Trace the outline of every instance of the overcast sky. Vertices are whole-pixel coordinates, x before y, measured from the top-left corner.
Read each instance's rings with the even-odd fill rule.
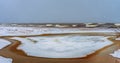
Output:
[[[115,23],[119,22],[120,24],[120,0],[0,0],[0,22],[3,23],[72,23],[89,22],[117,22]]]

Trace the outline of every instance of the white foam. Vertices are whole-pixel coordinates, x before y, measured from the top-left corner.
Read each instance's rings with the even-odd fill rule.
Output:
[[[0,56],[0,63],[12,63],[12,59],[11,58],[7,58]]]
[[[1,49],[9,45],[10,44],[12,43],[8,41],[3,39],[0,39],[0,49]]]
[[[44,37],[46,36],[32,37],[23,38],[17,37],[12,38],[10,39],[15,39],[21,41],[22,44],[16,49],[20,49],[24,51],[27,55],[32,56],[40,57],[55,58],[70,58],[85,57],[90,54],[91,54],[100,49],[104,47],[112,44],[112,42],[108,40],[107,39],[106,37],[102,36],[88,36],[72,35],[66,35],[62,36],[48,36]]]
[[[113,57],[120,58],[120,49],[116,50],[118,51],[113,51],[115,52],[109,55],[112,55]]]
[[[109,33],[113,32],[111,33],[115,32],[114,29],[100,29],[92,28],[94,29],[88,28],[46,28],[32,27],[0,27],[0,36],[15,36],[28,35],[33,35],[46,34],[53,34],[58,33],[56,34],[63,33],[82,33],[95,32],[104,33],[108,33],[111,32]]]

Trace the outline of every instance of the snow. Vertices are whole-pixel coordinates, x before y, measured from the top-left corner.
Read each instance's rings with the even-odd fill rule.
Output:
[[[27,55],[32,56],[39,57],[54,58],[76,58],[85,57],[90,54],[91,54],[100,49],[104,47],[112,44],[113,43],[106,38],[108,37],[100,36],[88,36],[72,35],[59,35],[55,36],[46,36],[32,37],[28,37],[24,38],[16,37],[10,38],[13,39],[21,41],[22,44],[16,49],[18,49],[23,50]]]
[[[0,49],[1,49],[9,45],[10,44],[12,43],[8,41],[3,39],[0,39]],[[12,63],[12,59],[8,58],[3,58],[5,57],[0,56],[0,63]]]
[[[109,55],[112,55],[113,57],[120,58],[120,49],[116,50],[118,51],[113,51],[115,52]]]
[[[10,58],[5,58],[1,56],[0,57],[0,63],[12,63],[12,59]]]
[[[61,33],[82,33],[93,32],[97,32],[101,33],[108,32],[106,33],[111,32],[115,32],[114,29],[105,29],[91,28],[93,29],[85,28],[48,28],[34,27],[0,27],[0,36],[15,36],[28,35],[33,35],[46,34],[53,34],[58,33],[56,34]]]
[[[116,40],[120,40],[120,36],[119,38],[114,39]]]
[[[8,41],[3,39],[0,39],[0,49],[1,49],[9,45],[10,44],[12,43]]]

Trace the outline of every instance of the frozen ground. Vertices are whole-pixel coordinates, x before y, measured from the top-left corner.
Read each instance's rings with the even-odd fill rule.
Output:
[[[12,63],[12,59],[11,58],[7,58],[0,56],[0,63]]]
[[[9,45],[10,44],[12,43],[8,41],[3,39],[0,39],[0,49],[1,49]]]
[[[18,49],[23,50],[27,55],[32,56],[40,57],[55,58],[70,58],[85,57],[90,54],[91,54],[100,49],[104,47],[112,44],[112,42],[108,40],[107,39],[106,37],[102,36],[88,36],[72,35],[64,35],[60,36],[46,36],[32,37],[28,37],[24,38],[16,37],[11,38],[11,39],[15,39],[21,41],[22,44],[16,49]]]
[[[89,28],[46,28],[32,27],[0,27],[0,36],[13,36],[26,35],[34,35],[43,34],[47,34],[51,33],[49,34],[62,33],[82,33],[93,32],[97,32],[102,33],[100,32],[104,33],[108,32],[106,33],[111,32],[115,32],[114,29],[106,29],[92,28],[93,29]]]
[[[110,55],[114,56],[112,57],[120,58],[120,49],[111,54]]]

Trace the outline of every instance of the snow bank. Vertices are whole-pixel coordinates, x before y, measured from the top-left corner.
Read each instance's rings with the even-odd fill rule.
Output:
[[[12,63],[12,59],[10,58],[5,58],[1,56],[0,57],[0,63]]]
[[[114,56],[112,57],[120,58],[120,49],[111,54],[110,55]]]
[[[22,44],[16,49],[18,49],[23,50],[27,55],[32,56],[40,57],[55,58],[70,58],[85,57],[90,54],[91,54],[100,49],[104,47],[112,44],[112,42],[108,40],[107,39],[106,37],[102,36],[88,36],[72,35],[64,35],[60,36],[46,36],[32,37],[28,37],[24,38],[16,37],[11,38],[11,39],[15,39],[21,41]]]
[[[92,28],[94,29],[88,28],[46,28],[32,27],[0,27],[0,36],[17,36],[21,35],[19,36],[24,35],[32,35],[45,34],[49,34],[62,33],[81,33],[94,32],[101,32],[103,33],[106,32],[104,33],[108,32],[106,33],[111,32],[115,32],[114,29],[98,29]]]
[[[5,47],[10,44],[12,43],[8,41],[3,39],[0,39],[0,49],[4,48]]]

